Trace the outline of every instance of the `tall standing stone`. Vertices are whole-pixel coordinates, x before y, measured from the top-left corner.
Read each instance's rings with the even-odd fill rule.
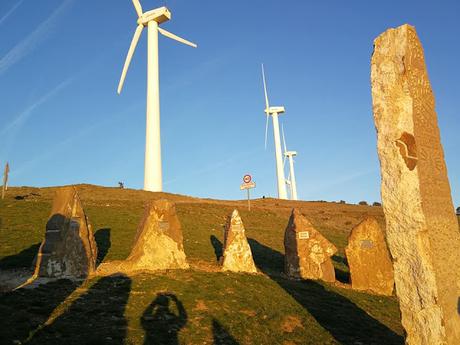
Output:
[[[319,279],[330,282],[335,282],[335,272],[331,257],[337,252],[337,248],[318,232],[313,226],[308,219],[301,214],[297,209],[293,209],[288,225],[285,231],[284,243],[285,251],[285,272],[288,277],[295,279]]]
[[[53,202],[52,211],[46,226],[45,238],[40,247],[36,260],[35,277],[60,278],[84,278],[95,271],[97,255],[97,249],[91,226],[86,216],[76,190],[74,187],[66,187],[58,190],[55,195]]]
[[[124,271],[137,270],[187,269],[189,266],[186,261],[186,257],[183,246],[183,236],[180,222],[177,216],[174,203],[164,200],[157,200],[150,203],[147,207],[140,225],[137,232],[133,247],[129,256],[126,261],[122,263],[121,267]]]
[[[348,238],[348,244],[345,250],[347,260],[350,271],[351,283],[353,289],[370,291],[377,294],[388,295],[392,295],[394,284],[393,265],[388,251],[383,232],[377,221],[374,217],[368,217],[355,227],[352,230]]]
[[[231,216],[229,217],[225,226],[224,243],[222,262],[222,269],[235,272],[242,272],[254,273],[258,272],[254,263],[252,253],[245,234],[245,229],[240,216],[237,210],[234,210]]]
[[[371,76],[374,116],[377,132],[382,181],[381,190],[386,223],[387,239],[394,263],[396,289],[402,314],[402,323],[407,333],[407,343],[421,345],[446,344],[455,345],[460,344],[460,233],[454,211],[437,121],[434,98],[425,65],[423,49],[414,28],[407,24],[387,31],[375,39],[372,59]]]

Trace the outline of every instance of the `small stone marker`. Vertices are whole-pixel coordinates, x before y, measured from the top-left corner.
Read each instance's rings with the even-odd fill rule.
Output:
[[[350,269],[351,283],[353,289],[370,291],[377,294],[388,295],[392,295],[394,283],[393,268],[392,262],[388,251],[383,232],[380,227],[376,219],[372,217],[368,217],[355,227],[351,232],[348,238],[348,244],[345,250],[348,263]]]
[[[223,270],[226,270],[236,272],[243,272],[256,273],[257,270],[253,260],[252,253],[245,234],[245,228],[237,210],[234,210],[231,216],[227,220],[225,227],[223,255],[221,259]]]
[[[434,98],[425,64],[423,49],[414,28],[406,24],[395,29],[389,29],[375,40],[371,68],[371,76],[374,118],[376,127],[382,179],[382,199],[386,222],[387,241],[393,258],[396,289],[402,316],[402,322],[407,334],[406,344],[428,345],[441,344],[460,345],[460,233],[454,210],[437,120]]]
[[[300,213],[297,209],[293,209],[288,225],[285,231],[284,243],[285,249],[285,272],[288,277],[295,279],[319,279],[330,282],[335,282],[335,271],[330,257],[337,253],[337,248],[324,237],[315,229],[307,218]]]
[[[150,203],[147,207],[135,238],[134,245],[128,258],[120,267],[123,271],[138,270],[187,269],[189,266],[186,261],[186,257],[183,246],[183,239],[181,225],[177,216],[174,203],[164,200],[157,200]]]
[[[95,271],[97,252],[96,244],[90,224],[86,216],[77,192],[74,187],[65,187],[57,190],[53,202],[52,211],[46,226],[45,238],[40,247],[36,260],[35,272],[34,277],[58,278],[84,278]]]

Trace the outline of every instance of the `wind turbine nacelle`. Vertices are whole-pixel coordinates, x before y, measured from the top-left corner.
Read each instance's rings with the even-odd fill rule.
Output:
[[[159,8],[152,10],[143,13],[142,17],[139,18],[138,23],[143,25],[146,26],[150,21],[154,21],[160,24],[167,21],[171,19],[171,13],[167,7],[164,6]]]
[[[283,154],[287,157],[291,156],[293,157],[297,155],[297,152],[295,151],[288,151]]]
[[[281,106],[276,106],[274,107],[270,107],[264,111],[269,114],[273,114],[275,113],[279,115],[285,112],[285,107]]]

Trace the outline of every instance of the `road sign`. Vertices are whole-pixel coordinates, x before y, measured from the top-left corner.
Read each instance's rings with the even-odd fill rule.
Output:
[[[256,187],[256,184],[254,182],[251,182],[247,183],[242,183],[244,184],[240,185],[240,189],[242,190],[251,189]]]
[[[245,176],[244,174],[243,181],[246,185],[247,184],[251,182],[252,180],[252,179],[251,175],[247,174]]]
[[[247,174],[245,176],[244,174],[243,181],[244,183],[240,185],[240,189],[243,190],[247,190],[248,206],[248,207],[249,212],[251,208],[250,205],[250,189],[252,189],[256,187],[256,186],[255,182],[252,182],[252,178],[251,175]]]

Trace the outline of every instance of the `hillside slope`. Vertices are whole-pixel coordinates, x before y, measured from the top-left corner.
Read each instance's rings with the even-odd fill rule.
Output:
[[[93,343],[128,344],[161,343],[160,338],[171,344],[404,344],[398,306],[396,297],[381,297],[353,291],[347,287],[348,271],[344,257],[344,249],[349,231],[367,215],[374,215],[383,226],[383,214],[380,207],[362,206],[320,202],[282,201],[274,199],[261,199],[252,201],[252,210],[248,213],[246,201],[224,201],[194,198],[186,196],[84,185],[77,185],[81,200],[95,232],[99,250],[98,262],[106,262],[127,257],[146,202],[153,199],[166,198],[175,202],[183,230],[185,251],[191,266],[191,270],[162,272],[129,276],[94,277],[89,282],[79,283],[64,281],[52,282],[35,289],[22,289],[0,295],[0,314],[12,316],[0,321],[0,343],[8,344],[13,342],[71,344]],[[45,232],[45,225],[51,206],[55,188],[10,188],[6,198],[0,205],[0,271],[28,270]],[[283,245],[284,230],[293,207],[297,207],[309,218],[319,231],[340,249],[334,260],[337,276],[342,283],[332,284],[310,281],[299,282],[286,280],[282,275],[284,250]],[[226,217],[237,207],[240,212],[260,275],[220,273],[217,258],[222,249],[223,227]]]

